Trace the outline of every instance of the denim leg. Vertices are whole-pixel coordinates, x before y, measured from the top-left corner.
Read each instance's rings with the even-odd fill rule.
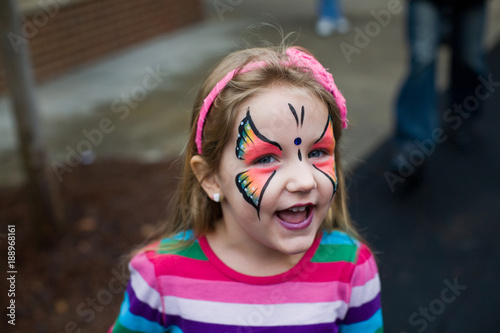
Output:
[[[319,17],[322,18],[327,18],[333,20],[338,20],[341,16],[340,6],[338,0],[319,0]]]
[[[452,42],[452,48],[453,52],[452,57],[451,80],[452,84],[451,91],[452,104],[462,105],[463,109],[470,114],[471,118],[480,113],[482,101],[476,95],[476,87],[482,83],[478,80],[478,76],[487,77],[487,67],[484,47],[483,43],[484,37],[486,14],[486,5],[485,1],[477,1],[473,4],[468,6],[456,8],[452,18],[453,22],[454,32]],[[465,130],[470,126],[471,122],[464,119]]]
[[[421,140],[430,137],[432,130],[437,127],[437,100],[435,86],[435,78],[437,53],[440,41],[441,31],[441,9],[429,1],[415,1],[409,2],[407,23],[410,58],[410,67],[408,77],[403,85],[396,103],[396,130],[395,137],[397,145],[403,145],[416,139]]]

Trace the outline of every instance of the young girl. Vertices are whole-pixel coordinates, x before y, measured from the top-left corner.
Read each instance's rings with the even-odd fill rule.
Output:
[[[338,149],[341,130],[347,126],[345,100],[335,85],[332,76],[306,50],[296,47],[284,48],[259,48],[240,51],[227,56],[211,73],[202,86],[194,108],[191,131],[186,153],[183,175],[170,218],[163,231],[163,238],[135,254],[130,264],[131,278],[119,316],[110,332],[345,332],[382,332],[379,277],[375,261],[369,249],[361,242],[350,221],[346,207],[346,193]]]

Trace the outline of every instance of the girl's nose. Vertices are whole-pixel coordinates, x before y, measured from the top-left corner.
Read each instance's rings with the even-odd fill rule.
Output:
[[[286,188],[289,192],[308,192],[316,188],[317,184],[313,172],[314,172],[313,167],[304,163],[297,163],[287,171],[288,173],[288,179],[287,183]]]

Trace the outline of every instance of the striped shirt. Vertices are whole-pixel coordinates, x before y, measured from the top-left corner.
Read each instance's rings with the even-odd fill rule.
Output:
[[[368,247],[339,230],[318,236],[311,247],[292,269],[279,275],[260,277],[244,275],[226,266],[215,254],[204,237],[199,238],[188,248],[168,251],[156,250],[143,251],[132,259],[129,266],[131,275],[119,316],[109,333],[136,332],[167,332],[176,333],[193,332],[214,333],[233,332],[237,333],[264,332],[291,333],[337,332],[348,333],[357,332],[368,333],[383,333],[380,294],[380,282],[376,263]],[[161,242],[173,242],[171,238]]]

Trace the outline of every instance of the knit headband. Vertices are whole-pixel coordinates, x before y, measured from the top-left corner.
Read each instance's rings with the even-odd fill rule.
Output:
[[[288,61],[282,62],[285,67],[298,67],[307,68],[311,70],[315,78],[326,90],[332,94],[339,109],[343,128],[347,128],[347,121],[346,116],[347,112],[345,99],[340,92],[334,82],[332,75],[311,55],[292,47],[287,49],[286,53],[288,57]],[[230,80],[232,80],[236,73],[241,74],[253,70],[267,66],[267,63],[263,61],[249,63],[243,67],[238,68],[230,72],[222,79],[214,87],[204,100],[198,117],[196,137],[195,141],[197,146],[198,153],[202,154],[202,136],[204,123],[208,113],[215,99],[224,88]]]

